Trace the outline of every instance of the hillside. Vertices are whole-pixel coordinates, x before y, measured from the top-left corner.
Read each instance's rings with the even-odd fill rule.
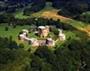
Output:
[[[73,25],[75,27],[80,30],[86,32],[90,37],[90,33],[89,28],[86,27],[90,27],[90,26],[88,23],[87,26],[84,22],[75,20],[64,16],[62,15],[58,15],[58,12],[59,10],[52,7],[52,3],[48,2],[45,7],[45,8],[38,12],[31,14],[33,15],[27,16],[23,15],[23,11],[22,13],[20,12],[19,14],[19,12],[15,14],[15,17],[19,19],[21,19],[33,17],[41,17],[51,19],[51,18],[55,20],[60,19],[60,21],[64,22],[65,23]],[[71,22],[72,22],[72,23],[71,24]]]
[[[37,0],[0,0],[0,6],[1,10],[0,14],[0,71],[90,71],[90,11],[88,10],[86,4],[85,4],[84,8],[83,5],[81,7],[82,1],[80,5],[76,4],[78,1],[80,2],[81,0]],[[8,6],[9,11],[4,11]],[[66,5],[72,4],[72,6],[72,7]],[[84,1],[90,1],[88,0],[82,0]],[[16,10],[14,11],[10,10],[12,9]],[[86,9],[85,10],[84,12],[82,9]],[[73,3],[71,2],[74,1],[75,3]],[[79,12],[81,9],[82,11],[80,12]],[[65,5],[62,7],[60,6]],[[5,8],[3,11],[2,10],[4,8]],[[73,6],[74,4],[76,5],[74,6]],[[73,10],[73,11],[71,10],[72,8]],[[78,9],[80,10],[78,11],[77,11]],[[45,2],[48,1],[50,2]]]

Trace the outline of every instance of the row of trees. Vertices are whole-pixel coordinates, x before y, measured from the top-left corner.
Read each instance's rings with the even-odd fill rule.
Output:
[[[24,11],[26,15],[28,11],[30,12],[31,10],[32,12],[36,12],[40,10],[45,6],[45,0],[14,0],[14,1],[13,0],[4,0],[4,1],[1,1],[1,5],[0,5],[0,12],[4,11],[4,12],[13,13],[16,12],[17,10],[19,10],[19,9],[21,10],[25,8],[25,10]],[[29,7],[27,8],[27,6]],[[28,5],[29,5],[29,6]]]
[[[31,4],[32,5],[24,9],[24,15],[30,15],[35,12],[37,12],[44,8],[46,3],[45,0],[33,0]]]
[[[0,22],[3,23],[10,25],[13,25],[11,26],[16,27],[18,25],[22,25],[20,26],[27,25],[31,25],[40,26],[51,25],[56,27],[59,28],[66,30],[74,30],[76,29],[72,26],[71,25],[60,22],[59,18],[58,20],[57,18],[57,21],[56,21],[52,19],[38,18],[34,18],[22,19],[18,19],[14,18],[14,16],[10,14],[5,14],[7,15],[1,15],[0,18],[1,21]]]

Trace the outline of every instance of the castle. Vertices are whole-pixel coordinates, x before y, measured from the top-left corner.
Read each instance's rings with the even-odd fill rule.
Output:
[[[55,42],[52,38],[48,38],[48,35],[50,31],[49,30],[49,26],[39,26],[37,32],[37,33],[41,38],[45,38],[43,39],[39,39],[39,40],[36,38],[29,38],[28,35],[29,31],[27,29],[23,29],[21,34],[19,34],[19,37],[21,41],[26,41],[31,45],[35,47],[38,46],[36,47],[41,46],[52,46],[50,47],[55,46]],[[66,34],[63,34],[62,30],[59,29],[58,32],[59,30],[59,35],[58,35],[60,40],[62,41],[66,40],[65,35]]]

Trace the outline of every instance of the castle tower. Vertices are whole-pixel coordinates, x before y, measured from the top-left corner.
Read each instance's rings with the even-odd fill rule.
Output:
[[[40,37],[44,37],[44,38],[48,36],[49,32],[49,26],[39,26],[38,29],[38,34]]]

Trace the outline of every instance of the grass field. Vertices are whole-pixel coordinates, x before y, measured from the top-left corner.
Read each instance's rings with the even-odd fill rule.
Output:
[[[23,26],[16,26],[16,28],[14,28],[10,26],[8,27],[8,31],[5,31],[5,29],[6,25],[2,25],[4,24],[0,25],[0,37],[5,37],[9,38],[11,36],[13,37],[11,38],[19,44],[22,44],[20,43],[24,44],[26,50],[27,49],[32,46],[28,45],[28,43],[19,41],[18,39],[18,35],[21,30],[22,32],[22,29],[27,29],[31,27],[27,25]],[[29,37],[36,37],[33,32],[29,34]]]
[[[53,8],[52,6],[51,8],[51,3],[47,3],[46,7],[40,11],[36,13],[31,14],[33,15],[27,16],[23,15],[23,12],[20,11],[15,13],[14,12],[14,16],[19,19],[25,19],[35,17],[39,18],[38,17],[48,18],[49,20],[51,18],[55,20],[60,19],[61,22],[72,25],[73,27],[77,29],[78,30],[72,31],[64,31],[68,40],[69,36],[70,37],[74,39],[81,38],[86,38],[86,36],[84,35],[86,35],[90,36],[90,25],[86,25],[86,23],[79,21],[78,21],[68,18],[58,15],[57,14],[58,10]],[[8,25],[0,25],[0,36],[3,37],[8,37],[8,39],[11,35],[13,39],[14,40],[19,44],[23,42],[18,41],[17,38],[18,35],[21,30],[26,28],[27,29],[31,27],[27,25],[23,26],[18,26],[15,28],[9,26],[9,30],[7,31],[5,31],[5,27]],[[31,33],[30,32],[29,37],[37,37],[33,34],[35,33]],[[25,47],[31,47],[31,46],[27,44],[29,43],[24,42],[23,45],[24,43]],[[27,49],[29,48],[24,48]]]

